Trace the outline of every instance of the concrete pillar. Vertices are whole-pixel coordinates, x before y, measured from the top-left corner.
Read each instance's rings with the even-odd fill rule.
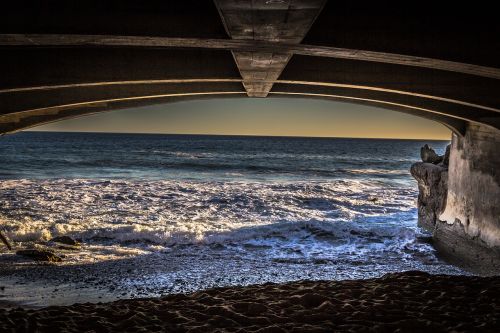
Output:
[[[448,174],[448,193],[444,212],[439,216],[439,220],[445,221],[449,224],[461,223],[466,234],[490,247],[500,247],[500,131],[487,128],[483,126],[469,125],[467,129],[465,137],[453,135]]]
[[[433,242],[440,255],[449,261],[477,273],[487,275],[500,273],[500,131],[479,125],[467,124],[465,137],[453,134],[448,165],[444,163],[435,164],[420,162],[413,164],[410,171],[413,176],[418,182],[419,189],[418,206],[419,225],[433,233]]]
[[[471,267],[484,273],[500,272],[500,131],[481,125],[468,124],[464,138],[453,133],[448,172],[447,193],[444,209],[437,217],[434,232],[435,243],[440,250]]]

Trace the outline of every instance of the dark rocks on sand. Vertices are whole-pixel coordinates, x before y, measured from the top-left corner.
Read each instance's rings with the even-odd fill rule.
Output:
[[[82,244],[68,236],[57,236],[59,237],[52,238],[51,241],[54,242],[67,245],[75,246],[79,246]]]
[[[18,255],[30,258],[37,261],[59,262],[63,259],[51,251],[47,250],[35,249],[25,249],[23,250],[19,250],[15,253]]]
[[[10,251],[12,248],[10,244],[7,239],[3,236],[1,232],[0,233],[0,239]]]

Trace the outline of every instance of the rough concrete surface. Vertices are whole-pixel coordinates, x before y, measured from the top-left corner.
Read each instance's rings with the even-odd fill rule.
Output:
[[[449,169],[442,166],[429,163],[415,163],[411,168],[412,175],[418,181],[419,187],[418,209],[419,219],[419,224],[428,230],[433,232],[434,243],[437,249],[446,257],[452,261],[482,274],[496,274],[500,273],[500,164],[500,156],[497,151],[500,144],[500,132],[476,125],[469,125],[464,138],[454,134],[450,151]]]

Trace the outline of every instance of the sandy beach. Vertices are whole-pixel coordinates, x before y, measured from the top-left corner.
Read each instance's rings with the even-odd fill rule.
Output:
[[[0,330],[7,332],[139,332],[152,331],[183,332],[209,332],[214,331],[243,332],[247,331],[256,332],[366,332],[497,332],[500,327],[500,277],[482,277],[435,275],[419,272],[392,273],[376,279],[336,281],[302,281],[283,284],[267,284],[242,287],[218,288],[187,294],[172,295],[160,298],[145,298],[93,304],[89,303],[66,306],[53,306],[36,310],[22,309],[0,310]]]

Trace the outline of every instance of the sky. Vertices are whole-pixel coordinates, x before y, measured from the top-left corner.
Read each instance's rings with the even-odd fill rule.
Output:
[[[107,132],[130,133],[198,134],[287,136],[325,137],[382,138],[422,139],[437,139],[450,140],[451,134],[447,128],[436,122],[398,112],[367,106],[332,101],[290,98],[239,98],[237,99],[217,99],[179,102],[159,105],[107,112],[52,123],[36,127],[30,130],[46,131]]]

